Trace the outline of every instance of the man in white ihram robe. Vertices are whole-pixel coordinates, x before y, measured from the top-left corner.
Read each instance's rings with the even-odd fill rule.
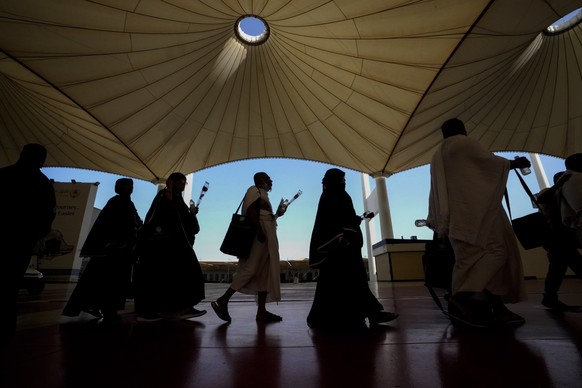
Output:
[[[220,298],[210,304],[219,318],[227,322],[231,322],[231,317],[228,311],[228,304],[232,296],[237,292],[257,295],[257,309],[256,320],[260,322],[277,322],[282,320],[281,316],[269,312],[266,308],[266,302],[277,302],[281,299],[280,282],[280,267],[279,248],[276,230],[277,226],[276,219],[285,214],[286,208],[280,205],[274,214],[268,195],[273,183],[270,177],[264,172],[259,172],[254,175],[255,185],[250,187],[245,195],[242,207],[244,213],[256,226],[257,234],[253,242],[248,259],[241,259],[236,273],[230,286]]]
[[[431,162],[431,186],[427,224],[441,237],[448,237],[455,253],[456,262],[453,270],[452,295],[449,301],[449,316],[455,321],[475,327],[485,327],[525,323],[524,319],[506,308],[504,303],[515,303],[526,299],[521,259],[516,239],[507,216],[501,205],[509,170],[513,168],[529,167],[530,163],[525,157],[511,160],[496,156],[482,147],[478,142],[467,137],[463,121],[452,119],[445,122],[442,127],[444,140],[435,153]]]

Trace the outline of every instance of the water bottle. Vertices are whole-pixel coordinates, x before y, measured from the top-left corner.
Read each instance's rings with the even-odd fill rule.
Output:
[[[525,176],[526,175],[527,175],[531,173],[531,169],[528,167],[523,167],[525,168],[520,168],[520,170],[521,174]],[[518,159],[520,157],[516,155],[514,159]]]

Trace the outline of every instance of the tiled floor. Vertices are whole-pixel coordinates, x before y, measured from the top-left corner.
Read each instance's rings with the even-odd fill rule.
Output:
[[[542,281],[528,280],[529,301],[511,307],[514,311],[526,317],[527,323],[519,328],[494,331],[483,331],[454,328],[436,307],[421,282],[381,283],[372,286],[386,309],[400,312],[400,318],[387,326],[357,333],[333,332],[319,333],[309,329],[304,322],[311,304],[315,284],[283,284],[283,302],[268,307],[285,318],[281,323],[257,324],[254,319],[255,309],[254,300],[237,295],[229,306],[233,322],[227,325],[215,316],[208,303],[222,293],[226,285],[207,283],[207,298],[200,306],[210,311],[205,316],[187,321],[152,323],[136,323],[130,302],[119,325],[108,326],[86,315],[77,319],[60,317],[60,312],[71,290],[67,284],[49,284],[40,296],[29,296],[23,291],[20,298],[19,330],[15,342],[7,349],[0,351],[0,388],[101,387],[168,387],[457,387],[461,388],[486,387],[582,387],[582,313],[555,314],[540,306]],[[582,281],[567,278],[563,286],[562,298],[564,302],[582,305]]]

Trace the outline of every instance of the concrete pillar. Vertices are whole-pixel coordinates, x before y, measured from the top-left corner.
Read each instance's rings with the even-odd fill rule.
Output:
[[[382,175],[380,176],[374,176],[376,184],[376,191],[379,209],[379,217],[381,232],[381,240],[394,238],[393,229],[389,205],[386,183],[386,176]]]
[[[532,165],[533,170],[537,180],[538,184],[540,190],[550,187],[552,185],[548,181],[546,174],[538,154],[531,153],[529,154]]]
[[[370,281],[377,282],[377,273],[374,255],[373,254],[372,239],[375,238],[375,223],[374,219],[366,219],[363,220],[365,228],[366,234],[366,243],[368,262],[368,269]],[[370,207],[368,205],[368,199],[371,193],[369,178],[367,174],[361,172],[361,179],[363,200],[364,210],[370,210]]]

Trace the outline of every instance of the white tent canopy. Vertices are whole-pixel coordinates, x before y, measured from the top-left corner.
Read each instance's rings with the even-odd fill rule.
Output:
[[[465,121],[470,135],[492,151],[526,151],[563,157],[582,150],[582,27],[578,25],[558,34],[544,34],[547,26],[582,5],[580,0],[414,0],[91,0],[0,0],[0,166],[15,162],[24,143],[41,142],[50,150],[47,165],[98,170],[154,181],[176,171],[188,173],[230,161],[266,157],[297,158],[325,162],[372,174],[388,175],[427,163],[441,139],[439,128],[444,120],[457,116]],[[243,15],[257,15],[267,22],[271,36],[261,45],[247,45],[235,37],[235,22]]]

